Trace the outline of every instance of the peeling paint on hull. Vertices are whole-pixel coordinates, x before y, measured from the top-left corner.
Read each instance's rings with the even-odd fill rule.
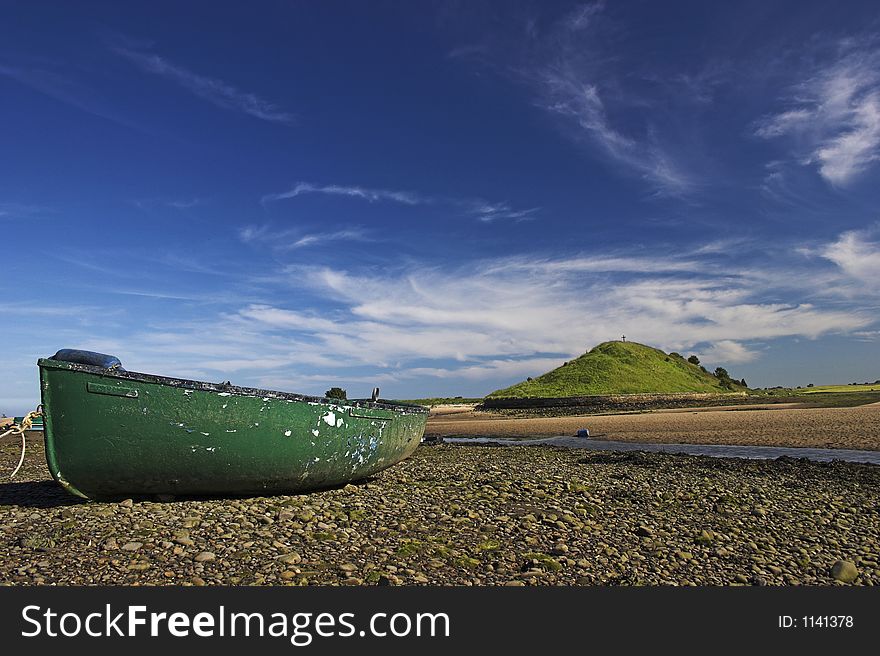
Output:
[[[416,449],[424,431],[427,411],[417,406],[351,401],[346,402],[120,371],[113,371],[91,366],[45,359],[39,361],[45,421],[46,454],[50,472],[68,491],[90,499],[147,494],[263,494],[305,491],[344,483],[369,476],[404,459]],[[136,397],[114,392],[137,390]],[[92,393],[99,382],[103,393]]]

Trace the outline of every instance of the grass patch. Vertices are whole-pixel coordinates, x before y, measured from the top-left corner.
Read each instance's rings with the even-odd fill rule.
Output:
[[[480,551],[493,551],[497,550],[501,548],[501,542],[497,540],[490,539],[482,542],[477,545],[477,549]]]
[[[407,557],[421,553],[425,549],[425,545],[421,541],[415,540],[405,540],[397,550],[396,555],[400,557]]]
[[[401,543],[395,553],[399,557],[404,558],[421,554],[427,554],[436,558],[446,559],[453,555],[451,550],[448,546],[434,542],[425,542],[414,539],[404,539]]]
[[[525,560],[546,571],[559,571],[562,569],[562,565],[552,557],[546,554],[538,552],[525,553]]]
[[[474,558],[467,556],[460,556],[454,560],[456,565],[467,568],[471,569],[477,567],[482,563],[480,561]]]

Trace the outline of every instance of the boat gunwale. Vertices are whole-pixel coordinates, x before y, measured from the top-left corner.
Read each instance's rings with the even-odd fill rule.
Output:
[[[94,374],[99,376],[166,386],[174,388],[228,394],[232,396],[249,397],[267,397],[271,399],[363,408],[391,410],[401,412],[428,414],[429,408],[414,404],[385,402],[365,399],[334,399],[304,395],[296,393],[245,387],[230,384],[206,382],[117,369],[109,369],[98,366],[63,361],[50,358],[40,358],[37,362],[38,367],[73,371]]]

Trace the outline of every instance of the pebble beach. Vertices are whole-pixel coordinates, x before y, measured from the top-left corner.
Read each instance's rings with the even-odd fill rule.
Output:
[[[784,458],[770,461],[726,459],[658,453],[607,453],[534,446],[421,446],[411,458],[365,481],[335,489],[290,496],[172,500],[130,499],[109,503],[81,501],[69,495],[50,479],[39,440],[31,440],[25,465],[14,481],[0,481],[0,584],[15,585],[493,585],[880,585],[880,467],[841,462],[819,463]],[[19,448],[8,441],[0,446],[0,463],[15,463]]]

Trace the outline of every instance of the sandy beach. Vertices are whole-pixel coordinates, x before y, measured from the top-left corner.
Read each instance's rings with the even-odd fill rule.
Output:
[[[751,446],[773,446],[880,450],[880,404],[874,404],[843,408],[804,408],[795,404],[743,406],[656,411],[633,414],[568,416],[558,417],[524,417],[477,411],[471,406],[441,406],[432,410],[426,431],[428,437],[548,437],[575,434],[579,428],[587,428],[594,437],[630,442],[703,444],[725,444]]]

